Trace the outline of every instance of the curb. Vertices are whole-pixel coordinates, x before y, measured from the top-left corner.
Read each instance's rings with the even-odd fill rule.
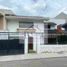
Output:
[[[50,53],[52,54],[46,53],[47,54],[42,53],[40,54],[30,54],[20,55],[16,55],[4,56],[0,56],[0,61],[12,61],[21,60],[25,60],[36,59],[45,58],[49,58],[62,57],[67,57],[67,54],[58,54]]]

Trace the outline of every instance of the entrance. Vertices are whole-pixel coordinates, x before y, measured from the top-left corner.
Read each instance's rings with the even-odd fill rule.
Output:
[[[33,50],[33,37],[28,37],[28,52],[31,50]]]
[[[24,54],[24,43],[20,44],[19,41],[19,39],[10,39],[8,40],[0,40],[0,56],[3,55],[11,55],[20,54]]]

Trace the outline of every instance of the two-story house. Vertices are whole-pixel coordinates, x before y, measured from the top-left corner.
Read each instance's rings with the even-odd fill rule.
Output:
[[[20,16],[15,14],[10,10],[0,10],[0,55],[4,55],[19,54],[26,54],[31,52],[40,53],[47,51],[49,52],[54,51],[61,51],[66,50],[65,47],[67,47],[61,44],[61,46],[59,45],[58,40],[56,35],[57,35],[56,33],[57,25],[65,23],[65,19],[53,19],[37,16]]]

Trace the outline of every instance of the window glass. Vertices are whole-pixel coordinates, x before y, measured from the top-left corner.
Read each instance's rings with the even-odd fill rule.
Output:
[[[19,22],[19,27],[22,28],[33,28],[33,22]]]

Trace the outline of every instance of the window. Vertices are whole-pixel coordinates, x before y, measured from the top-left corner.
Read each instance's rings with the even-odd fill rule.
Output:
[[[22,28],[33,28],[33,22],[19,22],[19,27]]]

